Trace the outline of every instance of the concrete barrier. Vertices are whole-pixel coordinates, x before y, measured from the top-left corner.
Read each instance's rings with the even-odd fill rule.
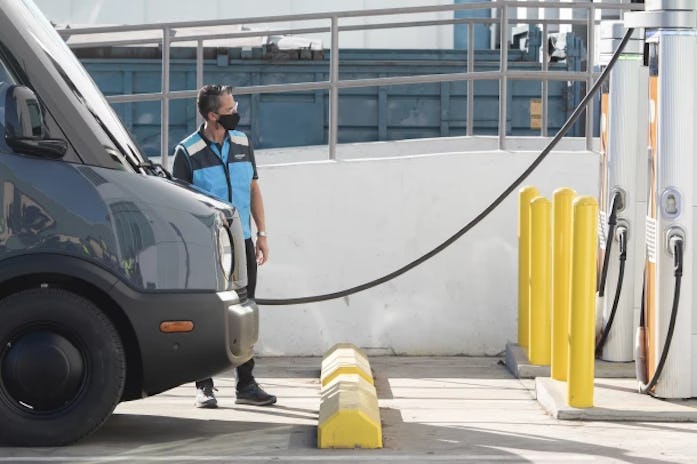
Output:
[[[322,385],[318,424],[318,448],[382,448],[382,431],[377,396],[369,364],[366,355],[356,347],[349,344],[338,344],[331,348],[324,357],[322,363],[321,381]]]
[[[358,374],[372,385],[374,383],[372,374],[367,355],[361,350],[355,346],[349,343],[339,343],[330,348],[323,357],[321,367],[321,384],[323,387],[340,375],[345,374]]]

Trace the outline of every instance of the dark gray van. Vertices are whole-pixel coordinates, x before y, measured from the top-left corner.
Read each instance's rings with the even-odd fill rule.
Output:
[[[150,396],[187,382],[206,377],[249,360],[258,337],[258,309],[246,296],[245,253],[239,217],[231,206],[176,184],[159,168],[147,161],[79,62],[31,0],[0,0],[0,443],[37,446],[61,445],[77,440],[101,426],[119,402]]]

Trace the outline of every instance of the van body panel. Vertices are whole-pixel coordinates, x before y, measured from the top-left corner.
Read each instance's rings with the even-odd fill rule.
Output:
[[[143,371],[143,396],[150,396],[184,383],[208,378],[234,365],[239,365],[250,359],[253,353],[245,347],[257,341],[258,312],[252,299],[241,304],[236,291],[191,293],[187,292],[169,292],[147,293],[137,292],[118,281],[110,294],[119,305],[128,308],[127,313],[139,340],[142,355]],[[162,333],[159,328],[162,321],[184,320],[193,322],[194,328],[190,333]]]
[[[49,162],[36,158],[7,154],[0,157],[0,261],[23,253],[60,253],[91,261],[109,270],[133,287],[147,290],[190,289],[226,290],[228,286],[212,247],[217,229],[221,224],[220,213],[195,198],[174,184],[152,176],[134,175],[128,172],[60,162]]]

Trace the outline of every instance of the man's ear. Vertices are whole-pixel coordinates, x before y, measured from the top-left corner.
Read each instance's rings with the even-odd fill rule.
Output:
[[[214,122],[217,120],[215,116],[216,113],[213,111],[211,111],[206,114],[205,120],[210,122]]]

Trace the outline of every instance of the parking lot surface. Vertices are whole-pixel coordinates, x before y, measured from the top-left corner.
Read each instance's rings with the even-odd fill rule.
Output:
[[[194,408],[194,387],[190,383],[154,397],[119,405],[114,414],[100,430],[76,444],[60,448],[0,448],[0,462],[127,463],[150,462],[185,463],[198,462],[230,463],[289,462],[365,463],[386,462],[432,463],[459,462],[584,462],[653,464],[697,462],[697,423],[686,422],[566,421],[552,418],[535,399],[535,381],[515,379],[498,358],[452,357],[371,357],[381,414],[384,448],[377,450],[337,450],[316,448],[317,419],[320,400],[320,358],[280,358],[258,358],[255,374],[265,389],[278,396],[278,403],[272,407],[236,406],[234,392],[235,378],[232,370],[215,377],[219,409],[203,410]]]

